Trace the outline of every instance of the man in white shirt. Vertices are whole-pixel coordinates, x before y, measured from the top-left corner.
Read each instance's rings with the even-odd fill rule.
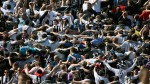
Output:
[[[132,71],[136,65],[137,59],[138,58],[136,58],[132,66],[124,70],[123,67],[119,69],[114,68],[109,65],[106,61],[106,60],[103,62],[105,66],[106,65],[107,68],[111,71],[115,73],[116,74],[114,75],[119,77],[119,81],[121,84],[125,84],[125,76],[126,76],[128,72]]]
[[[98,75],[98,73],[96,71],[96,66],[94,67],[94,71],[95,83],[98,84],[99,84],[100,80],[103,80],[104,82],[104,84],[110,83],[109,82],[108,77],[107,79],[104,75],[103,77],[103,72],[101,71],[99,71],[100,75]]]
[[[101,0],[87,0],[89,1],[84,1],[83,8],[82,6],[83,10],[83,11],[87,10],[87,4],[88,2],[92,4],[92,9],[95,10],[99,15],[101,11]]]
[[[11,9],[11,5],[9,3],[6,8],[7,9],[1,8],[0,9],[4,14],[5,16],[9,16],[9,15],[14,13],[13,9],[12,11]]]
[[[25,72],[31,79],[32,79],[33,83],[40,83],[45,80],[46,80],[46,79],[50,74],[51,73],[47,74],[44,74],[44,68],[42,71],[41,69],[37,70],[38,71],[34,74],[29,74],[28,69],[26,67]]]
[[[89,1],[92,5],[93,10],[95,10],[99,15],[101,11],[101,0],[89,0]]]
[[[50,26],[53,25],[53,20],[55,20],[57,16],[58,13],[56,11],[52,11],[52,7],[49,5],[46,6],[46,11],[48,11],[48,13],[46,17],[45,16],[44,21],[49,20],[49,24]],[[41,10],[40,12],[42,12]]]
[[[129,51],[124,53],[124,54],[128,59],[127,60],[131,62],[129,63],[133,63],[133,59],[135,58],[135,52],[134,52],[132,47],[129,47],[128,51],[129,49]]]
[[[7,84],[10,80],[11,79],[9,75],[9,70],[5,70],[4,72],[4,76],[2,77],[0,77],[0,79],[3,83],[1,84]]]
[[[13,12],[16,5],[16,1],[15,3],[13,0],[8,0],[4,2],[2,8],[7,9],[7,5],[10,4],[11,5],[11,9]]]

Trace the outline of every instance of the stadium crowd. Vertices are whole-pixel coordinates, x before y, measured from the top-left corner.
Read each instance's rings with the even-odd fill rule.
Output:
[[[150,84],[150,0],[0,0],[0,80],[1,84]]]

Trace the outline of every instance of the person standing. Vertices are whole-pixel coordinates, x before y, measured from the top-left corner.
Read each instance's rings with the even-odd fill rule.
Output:
[[[89,0],[89,1],[92,5],[93,10],[94,10],[98,13],[96,14],[100,14],[101,10],[101,0]]]

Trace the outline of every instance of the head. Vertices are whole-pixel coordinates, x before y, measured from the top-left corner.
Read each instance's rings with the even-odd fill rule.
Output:
[[[53,25],[57,25],[58,24],[58,20],[54,19],[56,20],[53,20]]]
[[[52,9],[51,5],[47,5],[46,8],[46,10],[51,11]]]
[[[138,20],[139,18],[139,14],[135,14],[134,17],[135,20]]]
[[[35,55],[34,58],[35,60],[39,62],[40,60],[40,56],[39,55]]]
[[[51,64],[49,63],[47,67],[47,69],[51,71],[53,68]]]
[[[11,9],[11,5],[9,3],[7,6],[8,11],[9,10]]]
[[[57,55],[54,56],[54,61],[59,62],[60,60],[59,56]]]
[[[147,68],[143,66],[144,67],[141,67],[140,74],[139,78],[140,76],[140,82],[141,80],[142,84],[149,84],[149,76],[150,78],[149,74],[150,76],[148,69],[149,68]]]
[[[75,53],[76,51],[76,50],[73,46],[70,50],[71,53]]]
[[[100,76],[104,76],[104,72],[101,70],[99,70],[98,73]]]
[[[25,20],[27,19],[27,15],[25,13],[21,15],[22,19]]]
[[[5,69],[7,70],[4,70],[4,74],[5,76],[9,76],[9,70]]]
[[[67,66],[64,64],[63,63],[60,67],[61,70],[66,71],[67,71]]]
[[[37,61],[35,62],[35,66],[41,66],[41,63]]]
[[[150,5],[147,5],[146,8],[146,10],[150,10]]]
[[[30,84],[30,78],[25,74],[21,73],[20,75],[19,73],[18,80],[18,84]]]
[[[126,18],[127,18],[128,14],[126,10],[124,13],[123,11],[123,17]]]
[[[91,3],[87,3],[87,9],[90,10],[92,9],[92,4]]]

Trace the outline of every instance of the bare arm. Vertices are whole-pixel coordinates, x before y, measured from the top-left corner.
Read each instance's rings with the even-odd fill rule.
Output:
[[[94,0],[94,2],[90,4],[95,5],[96,2],[97,4],[98,0]]]

